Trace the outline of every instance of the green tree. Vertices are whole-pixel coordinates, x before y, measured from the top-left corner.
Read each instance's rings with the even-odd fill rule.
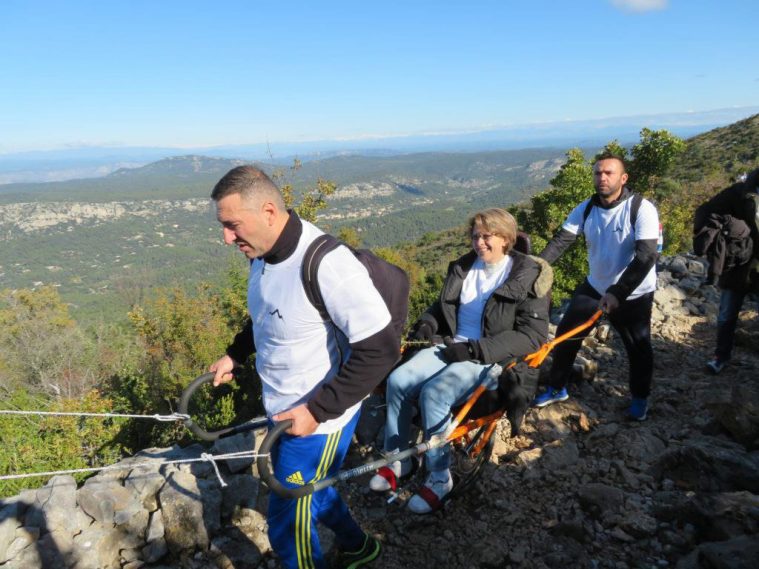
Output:
[[[125,450],[120,437],[122,423],[111,419],[49,416],[9,416],[0,416],[0,475],[7,475],[105,466],[117,462]],[[13,409],[61,412],[85,412],[100,413],[112,411],[112,402],[95,389],[75,398],[62,398],[54,402],[19,388],[9,393],[3,400],[3,407]],[[10,496],[25,488],[39,487],[46,482],[47,478],[31,478],[5,481],[0,481],[0,496]],[[76,478],[81,481],[87,476],[79,473]]]
[[[280,187],[286,207],[293,208],[302,219],[311,222],[315,222],[320,211],[327,207],[327,198],[336,191],[336,184],[331,181],[318,178],[313,186],[305,189],[299,194],[299,200],[296,200],[296,191],[290,179],[301,168],[302,162],[296,158],[288,169],[277,169],[272,174],[272,178]]]
[[[616,139],[606,145],[599,153],[594,156],[593,161],[597,161],[601,156],[605,155],[609,155],[614,156],[620,158],[626,162],[628,161],[628,154],[627,149],[620,145]]]
[[[358,248],[361,247],[361,239],[358,233],[355,228],[344,226],[338,231],[337,236],[341,241],[354,248]]]
[[[658,201],[666,196],[657,191],[663,178],[669,173],[677,158],[686,148],[686,142],[666,130],[655,131],[644,127],[640,134],[640,142],[633,146],[631,153],[633,158],[628,167],[629,183],[635,190]]]
[[[308,221],[315,222],[318,216],[319,212],[327,207],[327,198],[336,191],[336,183],[322,179],[318,179],[314,187],[307,189],[301,196],[300,204],[294,208],[300,217]]]
[[[412,255],[398,249],[388,248],[378,248],[373,252],[383,259],[398,266],[404,270],[409,278],[410,287],[409,300],[409,312],[407,322],[407,327],[412,326],[425,309],[435,301],[442,285],[442,278],[438,279],[431,277],[427,270],[420,264],[412,260]]]
[[[665,130],[655,131],[645,128],[640,132],[640,142],[632,147],[632,160],[629,166],[630,184],[635,190],[650,198],[656,203],[664,235],[664,254],[670,254],[689,249],[692,235],[691,231],[693,207],[688,199],[683,199],[683,193],[680,184],[668,176],[678,158],[687,148],[685,141]]]
[[[540,252],[561,227],[563,222],[574,207],[584,200],[593,195],[594,191],[592,180],[592,166],[580,149],[575,148],[567,152],[567,160],[555,177],[550,182],[552,188],[533,197],[528,209],[518,208],[513,210],[522,229],[531,235],[534,251]],[[554,298],[559,299],[569,296],[577,284],[587,272],[587,254],[584,248],[576,244],[564,253],[554,266],[554,285],[553,290]]]
[[[48,396],[62,398],[76,397],[92,389],[99,380],[99,364],[94,342],[76,323],[69,315],[68,308],[54,287],[44,287],[34,290],[0,291],[0,370],[4,370],[6,376],[17,385]]]
[[[113,393],[118,395],[118,404],[140,413],[169,413],[176,410],[176,403],[185,387],[224,352],[233,334],[230,328],[228,308],[221,300],[230,298],[218,294],[208,285],[201,285],[191,294],[180,289],[162,290],[144,307],[139,307],[128,314],[145,349],[145,359],[141,373],[126,374],[111,385]],[[197,398],[199,407],[198,414],[208,425],[220,426],[238,419],[230,410],[237,384],[213,393],[204,390]],[[179,424],[172,429],[149,425],[144,428],[140,425],[134,434],[142,445],[147,439],[153,444],[167,444],[186,435]]]

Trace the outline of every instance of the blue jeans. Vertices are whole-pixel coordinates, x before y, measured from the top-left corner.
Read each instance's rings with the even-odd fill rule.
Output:
[[[425,439],[445,431],[451,420],[451,407],[466,400],[483,380],[487,378],[490,365],[470,361],[447,364],[442,357],[443,346],[434,346],[420,351],[407,362],[393,371],[387,379],[387,410],[385,440],[385,451],[402,450],[409,448],[410,427],[415,401],[420,409]],[[427,451],[425,460],[427,471],[437,471],[446,469],[450,467],[449,445]],[[494,381],[488,388],[496,388],[498,382]]]
[[[735,332],[739,315],[746,293],[742,291],[738,291],[727,289],[723,289],[721,293],[720,303],[717,324],[717,346],[715,355],[722,363],[730,359],[734,341]]]

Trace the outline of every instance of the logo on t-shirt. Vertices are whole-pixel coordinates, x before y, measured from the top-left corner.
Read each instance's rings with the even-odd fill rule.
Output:
[[[283,317],[277,308],[275,310],[269,313],[269,314],[273,316],[275,315],[281,320],[283,320]]]

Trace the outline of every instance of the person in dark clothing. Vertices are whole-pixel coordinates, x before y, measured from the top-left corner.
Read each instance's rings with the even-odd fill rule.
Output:
[[[526,355],[536,350],[547,339],[549,292],[553,273],[546,263],[513,250],[517,235],[516,221],[507,211],[494,208],[474,214],[467,229],[473,250],[451,263],[439,299],[421,317],[413,329],[411,339],[429,341],[435,336],[447,338],[445,342],[423,349],[391,373],[387,382],[387,412],[385,436],[385,452],[394,452],[409,448],[409,433],[414,403],[418,403],[426,440],[445,432],[451,420],[451,407],[469,397],[480,383],[493,379],[488,374],[490,365]],[[409,502],[408,508],[415,513],[425,514],[438,508],[453,486],[450,470],[450,449],[446,446],[428,451],[424,456],[428,476],[424,486]],[[408,474],[412,469],[411,459],[406,459],[381,468],[370,481],[371,490],[385,491],[395,487],[395,480]],[[525,400],[525,409],[532,393]],[[487,387],[498,388],[498,383]]]
[[[610,154],[597,159],[593,169],[595,195],[574,208],[559,231],[540,254],[542,258],[552,264],[583,232],[588,251],[589,275],[575,290],[569,306],[556,331],[557,337],[586,321],[599,309],[607,313],[609,320],[621,337],[629,358],[629,380],[632,399],[627,415],[636,420],[646,420],[653,373],[653,352],[650,335],[651,314],[657,278],[655,267],[659,234],[658,214],[653,204],[645,199],[640,200],[637,212],[633,215],[634,195],[624,186],[628,178],[623,160]],[[533,400],[533,406],[540,407],[568,399],[566,388],[581,341],[590,331],[586,330],[555,348],[548,387]]]
[[[713,214],[709,215],[704,225],[699,230],[694,231],[693,248],[695,255],[705,256],[709,264],[706,282],[712,285],[717,284],[720,276],[750,262],[753,256],[753,243],[749,226],[743,220],[731,217],[731,215]]]
[[[743,222],[748,226],[752,247],[752,256],[748,261],[723,272],[719,278],[718,285],[722,288],[717,324],[716,348],[713,356],[706,364],[708,372],[719,374],[731,358],[736,328],[740,311],[747,293],[756,291],[759,283],[757,276],[757,266],[759,262],[759,207],[759,167],[746,176],[745,180],[736,183],[723,190],[696,209],[694,221],[694,234],[699,235],[715,215],[728,216]]]

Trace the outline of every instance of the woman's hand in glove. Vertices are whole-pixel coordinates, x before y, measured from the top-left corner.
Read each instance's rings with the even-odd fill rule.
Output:
[[[467,342],[447,343],[447,347],[442,350],[442,356],[447,363],[451,363],[467,361],[481,360],[481,351],[477,342],[472,340]]]

